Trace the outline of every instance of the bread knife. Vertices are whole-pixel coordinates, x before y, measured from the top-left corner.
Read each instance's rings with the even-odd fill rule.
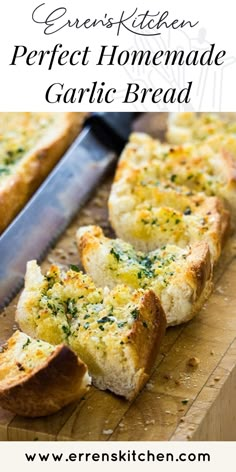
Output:
[[[104,177],[109,168],[116,160],[118,155],[128,138],[135,113],[95,113],[88,119],[83,130],[44,182],[25,207],[0,238],[0,309],[4,308],[17,293],[23,284],[27,261],[34,259],[40,262],[50,248],[67,227],[77,212],[81,208]]]

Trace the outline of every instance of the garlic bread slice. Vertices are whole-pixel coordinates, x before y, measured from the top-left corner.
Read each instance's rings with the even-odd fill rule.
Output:
[[[32,336],[54,344],[67,343],[87,365],[95,386],[103,390],[108,389],[117,394],[129,399],[133,398],[142,387],[148,378],[165,332],[166,318],[160,302],[152,291],[138,290],[134,292],[129,286],[119,285],[110,291],[96,288],[90,277],[82,273],[72,269],[67,272],[61,271],[58,266],[53,265],[44,277],[40,269],[34,260],[27,264],[25,287],[18,302],[16,318],[22,330]]]
[[[98,286],[112,288],[120,283],[124,283],[135,289],[152,289],[160,300],[166,314],[168,326],[175,325],[188,321],[198,312],[212,290],[212,267],[207,242],[197,243],[191,247],[182,248],[169,244],[152,252],[146,253],[136,251],[131,244],[125,242],[120,239],[110,239],[105,237],[101,229],[96,226],[80,227],[77,233],[77,241],[81,259],[84,268]]]
[[[86,113],[70,112],[71,113],[36,112],[2,112],[0,115],[0,132],[1,136],[0,143],[0,234],[8,225],[29,199],[30,197],[55,165],[78,134],[87,115]]]
[[[66,405],[79,399],[85,394],[89,387],[90,381],[85,364],[65,345],[52,346],[46,342],[34,339],[22,332],[16,331],[7,342],[0,350],[0,406],[22,416],[31,417],[45,416],[56,412]]]
[[[163,144],[163,149],[158,142],[146,135],[132,135],[123,153],[117,169],[109,200],[109,214],[111,223],[118,237],[131,243],[137,250],[150,251],[169,243],[182,247],[203,241],[207,241],[214,261],[218,259],[221,253],[222,244],[229,230],[229,212],[225,209],[221,200],[214,196],[207,197],[204,193],[205,186],[200,187],[201,192],[197,192],[191,187],[190,178],[194,172],[194,166],[188,164],[188,159],[181,161],[181,156],[175,156],[175,150],[167,153],[168,146]],[[198,171],[201,177],[202,172]]]
[[[219,137],[223,140],[230,136],[236,138],[236,113],[207,113],[185,112],[180,113],[169,113],[168,120],[168,127],[166,135],[169,142],[173,144],[183,144],[188,143],[210,141],[215,137]]]

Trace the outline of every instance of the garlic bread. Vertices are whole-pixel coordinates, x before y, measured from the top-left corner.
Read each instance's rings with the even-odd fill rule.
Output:
[[[81,260],[85,270],[92,278],[97,286],[113,288],[120,283],[124,283],[135,289],[152,289],[160,300],[167,317],[167,326],[176,325],[188,321],[199,311],[212,289],[212,268],[208,246],[205,242],[197,243],[191,247],[181,248],[170,244],[146,254],[135,251],[132,245],[119,239],[110,239],[105,237],[101,229],[96,226],[80,227],[77,233],[77,242]]]
[[[215,137],[219,137],[223,140],[230,136],[236,138],[236,113],[207,113],[185,112],[181,113],[169,113],[166,136],[169,142],[173,144],[181,144],[197,142],[210,141]]]
[[[0,406],[22,416],[31,417],[45,416],[56,412],[66,405],[81,398],[85,394],[89,387],[90,381],[85,364],[65,345],[53,346],[45,342],[33,339],[20,331],[16,331],[7,342],[0,350]]]
[[[84,113],[57,113],[45,112],[3,113],[0,113],[0,233],[4,230],[11,221],[22,208],[36,189],[41,183],[75,138],[80,130],[86,114]]]
[[[200,193],[188,187],[188,178],[184,179],[184,175],[189,171],[195,172],[192,166],[183,165],[183,171],[178,168],[178,159],[172,158],[170,167],[168,162],[167,144],[162,151],[162,145],[146,135],[140,134],[134,134],[127,145],[121,157],[111,191],[109,199],[109,215],[111,223],[118,237],[133,244],[137,250],[150,251],[169,243],[182,247],[200,241],[207,241],[214,261],[218,259],[221,253],[222,244],[229,229],[229,212],[225,209],[221,200],[214,196],[206,197],[202,187]]]
[[[40,269],[34,260],[27,264],[25,287],[20,297],[17,308],[16,318],[22,330],[31,336],[55,344],[66,343],[87,365],[95,386],[103,390],[108,389],[117,394],[129,399],[133,398],[142,387],[148,378],[165,331],[166,323],[165,315],[161,305],[155,294],[151,291],[138,290],[134,292],[128,286],[118,285],[111,291],[96,288],[90,277],[74,269],[65,272],[53,265],[44,277]]]

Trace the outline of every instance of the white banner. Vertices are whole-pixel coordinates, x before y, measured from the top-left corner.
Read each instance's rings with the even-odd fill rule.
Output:
[[[41,472],[53,472],[81,470],[83,471],[110,472],[111,468],[115,472],[120,472],[121,468],[125,472],[134,469],[138,472],[142,472],[145,466],[151,471],[178,472],[210,471],[215,472],[224,470],[226,463],[228,472],[235,471],[235,444],[231,442],[169,442],[98,442],[9,442],[0,444],[1,464],[2,471],[6,468],[12,470],[17,466],[18,470]]]
[[[72,0],[28,0],[24,2],[10,0],[1,3],[0,53],[1,69],[0,111],[62,111],[66,110],[107,111],[162,111],[167,110],[236,111],[235,81],[236,77],[235,29],[235,1],[220,2],[179,0],[159,0],[122,0],[118,2],[87,0],[83,2]]]

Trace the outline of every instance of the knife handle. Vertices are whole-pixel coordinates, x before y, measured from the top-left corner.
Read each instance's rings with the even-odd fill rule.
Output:
[[[91,115],[86,122],[91,126],[92,130],[98,139],[99,138],[108,148],[121,152],[124,146],[127,141],[132,130],[132,121],[141,113],[135,112],[99,112],[91,114]]]

